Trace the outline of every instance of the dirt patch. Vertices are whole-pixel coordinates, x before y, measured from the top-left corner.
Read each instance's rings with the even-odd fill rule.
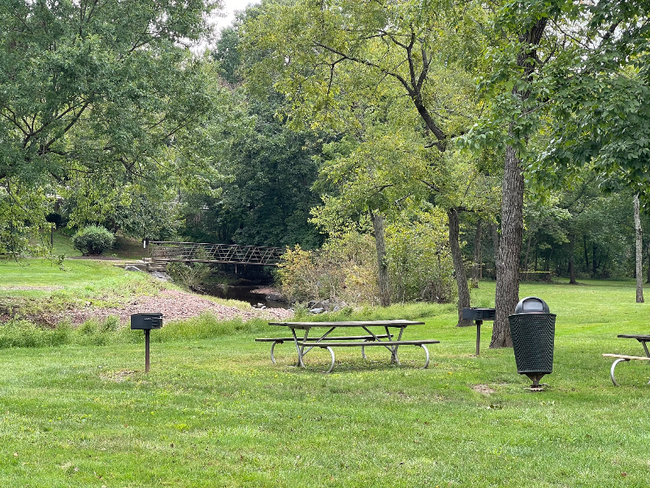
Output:
[[[85,307],[66,311],[50,319],[55,322],[67,319],[77,325],[93,318],[101,321],[110,316],[118,316],[121,323],[129,323],[131,314],[142,313],[162,313],[165,321],[182,320],[198,316],[205,312],[211,312],[221,320],[228,320],[239,318],[246,320],[261,318],[265,320],[287,320],[293,316],[293,311],[277,308],[243,310],[233,307],[222,305],[201,296],[176,290],[165,290],[156,296],[144,296],[138,297],[131,303],[122,307],[110,308],[100,308],[89,305]]]
[[[100,374],[100,378],[106,381],[110,381],[119,383],[130,380],[138,371],[132,370],[124,370],[120,371],[107,372]]]
[[[487,395],[492,394],[496,392],[497,391],[491,388],[487,385],[481,384],[477,384],[479,385],[474,385],[471,387],[474,391]]]

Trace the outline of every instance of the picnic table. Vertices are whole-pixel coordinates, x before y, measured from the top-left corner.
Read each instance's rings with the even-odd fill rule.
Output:
[[[628,362],[632,360],[646,361],[650,361],[650,352],[646,343],[650,342],[650,335],[621,334],[617,338],[624,338],[635,339],[642,344],[645,353],[645,357],[616,354],[603,354],[604,357],[614,358],[615,360],[612,365],[610,372],[610,376],[614,385],[619,386],[615,379],[614,372],[617,365],[621,362]]]
[[[424,322],[404,320],[375,320],[373,321],[346,321],[324,322],[269,322],[269,325],[287,328],[291,333],[291,337],[257,338],[257,342],[272,342],[271,351],[271,359],[275,363],[273,352],[276,344],[292,341],[296,348],[298,358],[297,366],[305,368],[304,359],[305,355],[314,348],[327,349],[331,356],[331,364],[327,372],[331,372],[335,364],[335,356],[333,348],[340,347],[360,347],[365,360],[365,347],[384,347],[390,351],[392,363],[399,364],[398,351],[399,346],[409,345],[418,346],[424,350],[426,357],[424,368],[428,368],[429,360],[429,354],[426,344],[435,344],[441,341],[431,339],[423,340],[403,340],[402,336],[408,326],[425,324]],[[360,335],[331,335],[338,329],[349,330],[358,329],[364,332]],[[315,335],[309,335],[313,328]]]

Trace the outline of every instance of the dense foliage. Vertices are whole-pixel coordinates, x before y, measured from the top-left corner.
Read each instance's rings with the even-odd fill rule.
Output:
[[[78,225],[101,220],[100,215],[113,213],[117,204],[130,206],[131,195],[141,187],[156,195],[171,180],[197,181],[210,170],[195,149],[190,150],[192,131],[214,108],[219,97],[208,75],[210,70],[203,61],[192,57],[182,43],[197,41],[207,33],[204,17],[216,6],[212,0],[169,1],[165,0],[106,1],[66,0],[56,2],[11,0],[0,4],[0,187],[0,213],[5,221],[15,221],[8,230],[21,235],[21,227],[38,228],[57,201],[57,195],[66,198],[74,195],[77,201],[71,220]],[[8,229],[2,225],[3,238]]]
[[[298,247],[287,250],[278,274],[283,293],[292,300],[300,302],[322,299],[344,302],[348,304],[378,304],[380,300],[377,275],[378,266],[373,238],[368,234],[352,230],[330,237],[319,251],[306,251]],[[435,214],[422,214],[419,218],[403,218],[387,227],[386,234],[388,278],[391,300],[399,302],[422,301],[441,303],[451,303],[456,295],[443,217]]]

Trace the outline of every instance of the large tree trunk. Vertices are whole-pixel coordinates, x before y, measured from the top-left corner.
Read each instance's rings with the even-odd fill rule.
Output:
[[[636,194],[633,201],[634,205],[634,218],[636,242],[636,303],[644,303],[643,288],[642,263],[643,256],[642,241],[642,231],[640,217],[640,203],[638,194]]]
[[[386,307],[390,305],[390,295],[388,273],[388,268],[386,260],[385,231],[385,221],[384,216],[378,213],[371,212],[371,216],[375,237],[378,265],[378,280],[380,304],[382,307]]]
[[[574,255],[575,251],[575,236],[572,232],[569,237],[570,241],[569,268],[570,284],[577,284],[575,276],[575,259]]]
[[[523,228],[523,206],[524,180],[520,160],[511,146],[506,146],[505,169],[502,189],[501,232],[497,264],[496,291],[495,302],[496,314],[490,348],[512,347],[508,317],[514,310],[519,300],[519,262],[522,244]]]
[[[523,207],[524,179],[521,162],[514,147],[506,145],[502,191],[501,226],[501,237],[498,256],[495,304],[496,314],[490,348],[512,347],[508,317],[514,310],[519,299],[519,264],[523,233]],[[518,67],[522,68],[522,80],[532,81],[533,74],[538,64],[535,48],[540,42],[547,23],[547,18],[540,18],[526,31],[520,34],[518,40],[521,47],[516,60]],[[522,101],[529,98],[531,92],[519,90],[515,85],[512,95]],[[512,136],[512,125],[509,129]]]
[[[459,327],[472,325],[472,320],[462,320],[462,309],[470,306],[470,296],[469,289],[459,241],[459,219],[457,210],[453,208],[448,211],[449,240],[458,292],[458,321],[457,326]]]
[[[478,288],[479,286],[480,271],[482,258],[481,245],[482,224],[482,220],[479,218],[476,225],[476,229],[474,243],[474,260],[472,268],[472,288]]]

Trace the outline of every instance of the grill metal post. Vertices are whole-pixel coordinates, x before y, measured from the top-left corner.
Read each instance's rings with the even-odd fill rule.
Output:
[[[152,329],[160,329],[162,326],[162,313],[140,313],[131,315],[131,330],[143,330],[145,339],[145,373],[148,373],[150,369],[150,333]]]
[[[471,307],[462,309],[462,318],[466,320],[473,320],[476,327],[476,356],[479,357],[480,353],[480,329],[484,320],[489,320],[493,321],[495,318],[495,308],[485,308]]]
[[[151,330],[150,329],[146,329],[144,330],[145,340],[145,373],[148,373],[150,369],[150,334]]]

